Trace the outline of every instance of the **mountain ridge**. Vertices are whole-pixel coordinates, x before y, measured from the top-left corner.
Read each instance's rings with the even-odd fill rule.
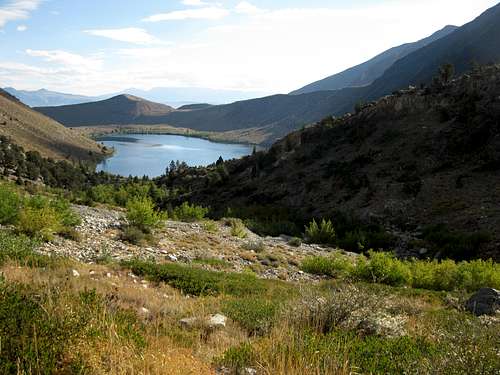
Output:
[[[447,25],[442,29],[425,38],[413,43],[406,43],[396,47],[391,48],[379,54],[368,61],[347,69],[341,72],[309,84],[297,90],[292,91],[289,95],[294,95],[308,93],[316,91],[336,90],[348,87],[362,87],[371,84],[374,80],[378,78],[392,65],[401,58],[420,48],[446,36],[455,31],[459,27],[451,25]]]

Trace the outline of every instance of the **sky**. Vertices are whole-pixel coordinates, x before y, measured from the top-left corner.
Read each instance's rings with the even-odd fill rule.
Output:
[[[391,47],[421,39],[449,24],[460,26],[472,20],[488,8],[497,4],[499,0],[271,0],[48,0],[0,0],[0,87],[12,86],[18,89],[45,89],[87,95],[98,95],[121,91],[132,87],[146,90],[155,87],[199,87],[271,93],[286,93],[362,62]]]

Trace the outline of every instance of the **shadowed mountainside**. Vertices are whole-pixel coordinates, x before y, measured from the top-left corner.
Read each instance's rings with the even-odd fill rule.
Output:
[[[419,49],[431,43],[448,35],[457,29],[457,26],[448,25],[430,36],[417,42],[404,44],[400,46],[392,48],[361,64],[339,73],[313,83],[309,84],[302,88],[289,93],[292,95],[303,94],[317,91],[336,90],[342,89],[348,87],[360,87],[369,85],[378,78],[391,66],[398,60]]]
[[[187,169],[167,178],[165,184],[183,189],[191,200],[216,208],[267,205],[282,207],[298,213],[303,220],[318,217],[335,217],[337,212],[349,213],[368,222],[374,222],[405,229],[434,224],[443,224],[461,231],[487,231],[495,237],[491,250],[498,259],[500,243],[500,209],[498,205],[500,180],[500,65],[479,69],[448,84],[437,83],[426,89],[416,89],[383,98],[376,103],[367,105],[354,115],[349,114],[339,119],[327,118],[316,125],[291,134],[272,146],[269,151],[225,163],[226,173],[221,173],[221,167]]]

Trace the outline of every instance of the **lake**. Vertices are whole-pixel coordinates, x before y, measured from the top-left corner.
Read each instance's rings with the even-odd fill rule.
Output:
[[[192,137],[173,135],[136,134],[120,134],[99,137],[97,141],[102,143],[109,148],[113,147],[115,151],[112,157],[108,158],[97,166],[97,171],[103,171],[124,176],[143,176],[156,177],[164,174],[166,168],[172,160],[184,161],[190,166],[206,166],[216,162],[221,155],[224,160],[243,157],[252,153],[253,146],[240,144],[219,143]]]

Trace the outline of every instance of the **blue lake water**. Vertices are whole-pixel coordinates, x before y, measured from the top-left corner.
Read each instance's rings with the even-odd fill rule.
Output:
[[[197,138],[173,135],[133,134],[121,134],[101,137],[97,140],[109,148],[113,147],[115,151],[114,155],[97,166],[97,171],[103,171],[124,176],[143,176],[156,177],[164,174],[166,168],[172,160],[184,161],[190,166],[206,166],[216,162],[221,155],[224,160],[242,157],[251,154],[253,147],[248,145],[219,143]]]

